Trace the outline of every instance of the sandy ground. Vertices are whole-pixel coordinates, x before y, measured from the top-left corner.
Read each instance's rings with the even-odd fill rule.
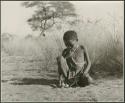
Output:
[[[85,87],[67,88],[56,88],[55,85],[57,82],[57,72],[56,68],[50,68],[50,70],[49,71],[45,70],[42,69],[42,60],[40,61],[34,60],[31,58],[27,57],[23,57],[3,56],[1,60],[1,100],[2,102],[13,101],[30,101],[34,102],[53,101],[79,101],[88,102],[93,101],[91,102],[104,101],[117,102],[124,101],[124,82],[122,78],[120,79],[112,77],[113,78],[105,79],[96,79],[97,85],[90,85]]]

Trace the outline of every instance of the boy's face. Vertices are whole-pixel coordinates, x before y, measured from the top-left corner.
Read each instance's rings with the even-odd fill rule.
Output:
[[[64,41],[64,42],[66,46],[67,47],[71,47],[71,48],[78,42],[75,40],[66,40],[68,41]]]

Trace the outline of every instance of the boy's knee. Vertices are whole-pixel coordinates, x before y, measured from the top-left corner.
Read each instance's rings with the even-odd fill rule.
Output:
[[[57,62],[59,62],[61,60],[61,56],[57,56],[59,57],[56,57]]]
[[[57,62],[61,62],[65,61],[65,58],[63,56],[59,56],[56,58]]]

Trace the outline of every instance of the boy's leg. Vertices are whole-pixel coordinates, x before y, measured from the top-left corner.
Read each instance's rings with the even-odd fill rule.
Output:
[[[62,57],[57,57],[58,70],[59,76],[59,85],[63,85],[64,83],[65,82],[66,82],[67,77],[68,79],[68,71],[69,69],[65,59],[61,56]]]
[[[63,74],[59,75],[59,87],[62,87],[64,84],[65,79],[63,75],[61,75]]]
[[[96,84],[92,77],[88,74],[86,76],[88,80],[88,83],[91,84]]]

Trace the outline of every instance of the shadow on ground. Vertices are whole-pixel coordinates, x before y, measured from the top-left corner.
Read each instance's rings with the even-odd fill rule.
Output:
[[[51,79],[37,78],[39,79],[35,78],[25,78],[21,79],[11,79],[11,81],[14,81],[10,84],[15,85],[48,85],[54,87],[54,85],[57,85],[58,81],[57,79]]]

